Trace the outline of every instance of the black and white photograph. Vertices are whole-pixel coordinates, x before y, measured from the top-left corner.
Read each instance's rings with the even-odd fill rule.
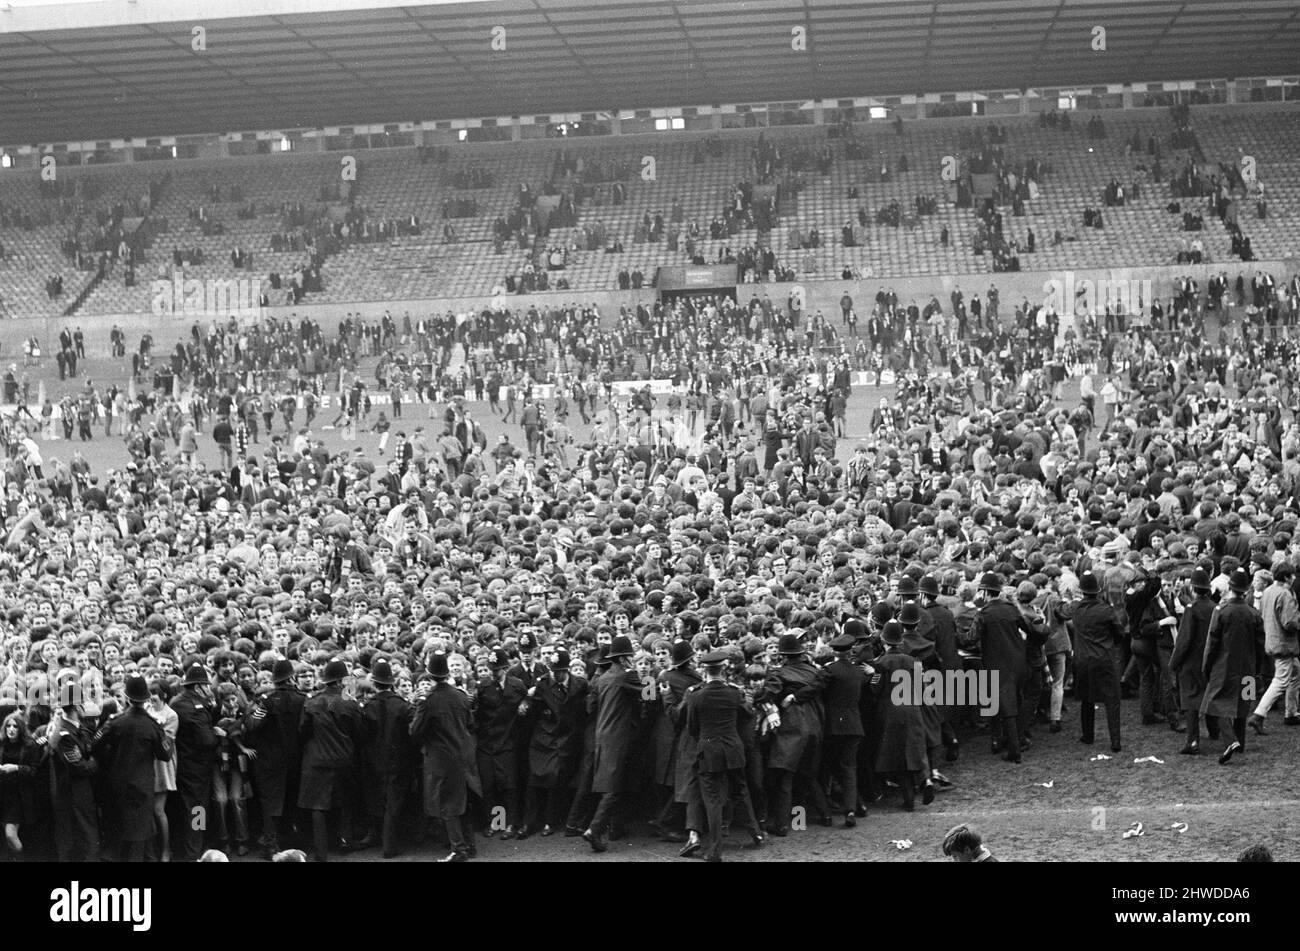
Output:
[[[1203,863],[1296,862],[1300,847],[1300,21],[1295,0],[1161,3],[1043,0],[0,0],[0,862],[51,885],[51,922],[143,921],[149,914],[95,886],[85,863],[161,888],[199,879],[149,866],[235,862],[269,889],[298,877],[271,864],[330,863],[345,888],[414,864],[468,864],[463,880],[506,882],[500,864],[705,866],[780,865],[962,863],[1163,864],[1161,876],[1111,876],[1093,902],[1106,921],[1159,912],[1222,937],[1253,916],[1244,873],[1190,874]]]

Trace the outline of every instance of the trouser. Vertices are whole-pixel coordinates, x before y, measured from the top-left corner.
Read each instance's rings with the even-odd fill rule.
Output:
[[[1068,655],[1064,652],[1047,654],[1047,659],[1051,677],[1051,690],[1049,712],[1049,719],[1053,722],[1061,721],[1065,688],[1065,678]]]
[[[1082,737],[1088,741],[1093,740],[1095,727],[1095,704],[1099,702],[1105,705],[1108,731],[1112,745],[1120,745],[1120,688],[1118,675],[1112,659],[1090,661],[1077,666],[1075,672],[1075,682],[1076,698],[1079,702]]]
[[[585,753],[582,759],[575,785],[575,793],[565,822],[566,828],[572,828],[581,829],[587,827],[587,817],[591,815],[590,800],[592,796],[592,784],[594,765],[594,755],[590,753]]]
[[[410,776],[382,776],[377,779],[376,799],[372,806],[372,817],[381,840],[381,847],[384,853],[391,853],[396,851],[406,811],[410,781]]]
[[[764,788],[763,777],[763,757],[757,749],[749,749],[747,753],[746,768],[746,779],[752,807],[759,822],[764,824],[767,820],[767,799]]]
[[[1031,665],[1020,697],[1018,721],[1019,733],[1023,735],[1028,734],[1033,724],[1043,689],[1044,681],[1042,664],[1036,663]]]
[[[1273,656],[1274,676],[1254,712],[1257,716],[1266,717],[1270,709],[1281,696],[1285,698],[1285,717],[1297,716],[1297,702],[1300,698],[1300,658],[1293,656]]]
[[[567,790],[560,784],[548,787],[532,785],[527,790],[524,814],[524,823],[527,828],[534,829],[542,826],[559,827],[565,820],[567,801]]]
[[[199,796],[193,797],[182,794],[180,798],[182,807],[180,846],[175,851],[179,862],[195,862],[202,853],[206,821],[199,821],[200,817],[206,816],[211,802],[210,790]]]
[[[700,772],[698,776],[704,812],[707,819],[707,856],[720,856],[724,824],[724,812],[728,802],[736,802],[742,810],[741,817],[753,835],[760,833],[749,797],[743,770],[738,768],[720,772]]]
[[[1220,732],[1224,725],[1230,725],[1235,739],[1244,752],[1246,745],[1246,716],[1230,717],[1207,715],[1209,720],[1217,720]]]
[[[685,804],[677,802],[675,798],[675,787],[670,783],[666,788],[666,799],[663,806],[655,818],[655,824],[665,831],[678,831],[688,828],[699,828],[689,826],[687,818]]]
[[[1152,653],[1135,655],[1139,678],[1139,700],[1141,714],[1144,722],[1162,716],[1176,722],[1178,711],[1177,699],[1172,676],[1168,668],[1168,660],[1172,653],[1172,648],[1153,648]]]
[[[322,862],[327,861],[329,841],[329,822],[330,810],[309,810],[311,814],[312,826],[313,848],[316,860]],[[352,826],[352,813],[349,805],[341,805],[337,807],[339,816],[338,829],[340,836],[345,840],[351,840],[353,831]]]
[[[840,787],[841,812],[854,812],[858,803],[858,754],[862,741],[861,736],[828,736],[825,742],[824,761],[827,765],[828,778]]]
[[[789,828],[793,811],[793,797],[795,778],[799,778],[802,791],[809,807],[818,817],[830,817],[831,809],[820,784],[803,774],[793,770],[777,769],[769,769],[770,796],[769,821],[780,828]]]
[[[1164,713],[1171,724],[1177,723],[1181,707],[1176,679],[1170,667],[1173,650],[1173,643],[1171,638],[1168,643],[1158,643],[1157,649],[1160,666],[1160,675],[1162,679],[1161,694],[1161,701],[1164,707]]]
[[[59,862],[85,861],[96,862],[99,857],[99,827],[93,804],[81,804],[74,799],[66,802],[56,800],[53,805],[53,830],[56,854]]]
[[[1004,716],[999,717],[1002,747],[1009,756],[1019,756],[1021,751],[1020,747],[1021,725],[1024,705],[1023,698],[1020,707],[1020,713]]]
[[[234,835],[236,843],[245,843],[249,837],[246,806],[243,796],[244,778],[236,768],[225,771],[217,770],[214,776],[213,795],[215,809],[214,833],[217,841],[225,849],[229,840],[227,821],[227,808],[229,808],[234,827]]]
[[[442,819],[447,835],[450,847],[453,852],[471,852],[471,843],[465,831],[463,815],[452,817],[443,816]]]
[[[902,805],[910,812],[914,807],[917,774],[912,771],[902,771],[894,774],[899,784]]]
[[[621,791],[601,794],[596,808],[591,820],[589,827],[595,835],[600,836],[605,832],[612,823],[616,812],[622,804],[625,794]]]

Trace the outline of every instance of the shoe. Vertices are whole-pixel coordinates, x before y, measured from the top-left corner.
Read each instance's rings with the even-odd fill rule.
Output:
[[[913,812],[915,808],[914,801],[904,801],[900,807],[903,811]]]
[[[1159,718],[1152,716],[1144,716],[1142,719],[1142,725],[1156,725],[1161,722]]]
[[[1022,762],[1023,758],[1020,754],[1008,752],[1003,755],[1002,759],[1008,762],[1017,764]]]
[[[1296,726],[1300,726],[1300,716],[1293,715],[1285,717],[1283,720],[1284,725],[1289,727]]]
[[[1175,719],[1171,719],[1169,722],[1170,730],[1176,733],[1181,733],[1185,732],[1186,726]]]
[[[1049,727],[1049,732],[1055,734],[1061,732],[1062,729],[1061,720],[1052,720]]]
[[[1113,753],[1117,753],[1121,752],[1121,744],[1117,742],[1113,742],[1111,745],[1111,749]]]
[[[755,850],[760,849],[765,846],[766,840],[764,836],[757,832],[750,832],[750,842],[741,847],[746,850]]]
[[[384,859],[390,859],[395,858],[403,854],[403,851],[399,849],[386,849],[381,852],[381,857]]]
[[[833,818],[829,815],[825,815],[820,819],[822,827],[833,827]]]
[[[242,857],[247,855],[250,850],[246,842],[239,842],[236,847],[235,851],[236,855]]]
[[[786,827],[779,827],[767,825],[767,831],[770,835],[778,837],[786,837],[789,833],[789,829]]]
[[[551,826],[547,825],[543,827],[540,833],[541,837],[549,837],[553,835],[554,831]]]
[[[854,811],[855,816],[858,818],[866,818],[868,813],[866,806],[860,802]]]
[[[947,789],[956,786],[951,780],[937,770],[933,770],[931,780],[939,789]]]
[[[583,830],[570,826],[566,826],[563,833],[564,837],[579,837],[584,835]]]
[[[467,845],[466,852],[470,859],[477,857],[477,849],[475,844],[471,838]]]
[[[684,843],[688,841],[688,837],[685,833],[670,831],[666,830],[660,833],[660,840],[669,843]]]
[[[605,840],[591,829],[588,829],[581,834],[585,841],[587,841],[593,852],[602,853],[608,851],[608,845]]]
[[[857,818],[853,812],[849,812],[845,815],[844,826],[846,828],[855,828],[857,825]]]
[[[958,761],[960,749],[960,742],[954,737],[946,744],[945,760],[948,762],[953,762]]]
[[[458,863],[470,860],[470,854],[466,851],[454,850],[446,856],[438,861],[441,863]]]
[[[1027,751],[1032,744],[1032,738],[1027,734],[1021,736],[1020,741],[1020,748],[1021,752]]]
[[[521,841],[529,838],[532,834],[532,830],[527,826],[522,826],[515,834],[515,838]]]
[[[707,856],[706,861],[710,863],[719,863],[723,861],[723,860],[720,854],[711,854]]]
[[[1247,722],[1257,735],[1267,735],[1264,718],[1256,714],[1252,714],[1247,718]]]
[[[922,803],[927,806],[933,803],[935,794],[934,791],[934,787],[932,783],[927,782],[923,787],[922,792]]]
[[[1219,758],[1219,763],[1224,766],[1230,761],[1235,753],[1239,752],[1242,748],[1241,744],[1234,740],[1224,751]]]
[[[997,755],[1002,752],[1003,746],[1002,741],[994,740],[991,745],[991,751],[992,755]]]
[[[501,838],[504,842],[516,838],[516,833],[513,827],[507,827],[502,833]]]
[[[495,837],[497,833],[497,830],[491,828],[487,828],[482,831],[482,835],[486,838],[490,839]]]
[[[1178,752],[1182,755],[1200,755],[1201,752],[1198,743],[1190,742],[1183,746],[1183,748]]]
[[[1081,736],[1079,739],[1079,742],[1086,745],[1091,745],[1094,743],[1094,739],[1090,737],[1085,737]]]
[[[690,858],[696,855],[702,847],[702,842],[697,839],[693,841],[688,841],[686,845],[679,851],[679,857],[686,858]]]

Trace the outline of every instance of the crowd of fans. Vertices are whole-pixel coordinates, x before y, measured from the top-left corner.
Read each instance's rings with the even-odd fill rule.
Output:
[[[1250,285],[1216,287],[1221,338],[1161,331],[1144,311],[1105,331],[1026,304],[1000,316],[996,292],[904,306],[882,286],[860,343],[897,356],[896,396],[872,408],[869,436],[843,452],[851,354],[844,335],[829,347],[800,333],[819,319],[792,300],[693,298],[622,312],[607,331],[594,307],[344,322],[330,338],[312,321],[194,329],[168,362],[177,383],[137,396],[109,388],[134,460],[122,470],[46,461],[38,432],[6,417],[0,639],[4,668],[0,800],[11,855],[196,859],[206,845],[232,852],[380,848],[385,856],[435,838],[460,862],[490,836],[582,835],[595,851],[639,826],[697,856],[719,857],[727,825],[760,847],[799,820],[850,825],[877,808],[924,806],[961,779],[972,745],[1020,762],[1071,722],[1092,743],[1095,701],[1105,704],[1111,748],[1120,749],[1118,698],[1133,690],[1145,724],[1186,731],[1182,753],[1198,754],[1204,727],[1230,762],[1279,701],[1287,724],[1297,724],[1294,565],[1300,562],[1300,434],[1294,326],[1300,277],[1279,285],[1259,274]],[[431,426],[382,432],[378,449],[329,452],[294,416],[322,394],[347,391],[346,414],[365,412],[360,356],[377,356],[376,389],[403,387],[419,373]],[[890,701],[895,671],[997,671],[996,717],[956,704],[910,706]],[[524,439],[487,445],[479,389]],[[616,377],[671,380],[671,393],[616,395]],[[1200,292],[1183,282],[1169,304],[1205,321]],[[456,394],[442,377],[457,344],[466,359]],[[1247,708],[1236,685],[1242,675],[1268,685]],[[198,461],[207,424],[221,464]],[[1071,373],[1081,376],[1078,405],[1061,395]],[[565,423],[575,409],[594,426],[586,436]]]

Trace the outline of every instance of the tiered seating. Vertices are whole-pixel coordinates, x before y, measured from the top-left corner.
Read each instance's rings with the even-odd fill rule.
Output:
[[[1265,107],[1244,109],[1200,107],[1193,112],[1193,122],[1203,152],[1213,171],[1219,162],[1236,166],[1243,154],[1256,158],[1258,181],[1263,184],[1268,216],[1262,220],[1257,218],[1253,201],[1239,212],[1239,227],[1250,237],[1254,255],[1260,259],[1279,259],[1294,256],[1300,247],[1300,158],[1294,145],[1300,141],[1300,113],[1293,107]],[[1207,216],[1207,227],[1218,231],[1217,223],[1212,226]]]
[[[1141,168],[1152,163],[1145,150],[1126,154],[1132,132],[1161,138],[1166,183],[1188,158],[1166,148],[1172,123],[1164,110],[1102,112],[1108,137],[1093,141],[1086,133],[1088,114],[1077,114],[1071,132],[1040,127],[1035,117],[930,120],[862,130],[865,159],[848,160],[842,139],[830,139],[836,159],[826,176],[814,168],[777,175],[799,192],[768,239],[781,262],[801,278],[836,277],[846,265],[869,275],[982,273],[992,269],[992,256],[973,254],[976,213],[948,203],[938,174],[944,155],[963,155],[962,134],[994,122],[1007,128],[1004,156],[1013,166],[1033,157],[1046,164],[1039,195],[1020,219],[1003,207],[1004,235],[1023,241],[1030,227],[1036,234],[1036,252],[1021,257],[1022,268],[1045,269],[1170,264],[1191,237],[1167,210],[1168,186],[1151,184]],[[695,218],[705,236],[699,250],[711,262],[724,244],[735,250],[758,241],[753,228],[718,241],[707,238],[709,221],[731,203],[735,183],[754,179],[752,157],[759,132],[719,135],[717,150],[702,149],[700,137],[556,140],[458,146],[447,151],[447,161],[423,161],[414,147],[362,152],[359,200],[371,219],[421,217],[422,235],[354,243],[325,262],[322,292],[309,296],[309,303],[485,296],[534,254],[510,241],[498,255],[491,236],[494,219],[509,215],[523,181],[540,194],[561,148],[598,162],[622,161],[638,173],[647,154],[655,159],[655,180],[625,180],[626,203],[590,200],[579,206],[579,227],[600,222],[624,243],[623,255],[588,250],[568,228],[558,228],[534,247],[578,244],[563,275],[574,291],[615,288],[619,269],[640,269],[649,281],[659,266],[688,264],[684,248],[670,252],[666,241],[636,244],[632,238],[643,214],[660,212],[670,225],[673,202],[681,201],[686,223]],[[186,277],[264,280],[273,269],[285,276],[307,262],[307,252],[270,251],[270,235],[287,229],[280,209],[299,201],[313,213],[330,205],[321,190],[340,181],[340,152],[64,169],[61,175],[95,180],[99,192],[94,201],[40,199],[32,174],[0,176],[0,202],[27,209],[40,224],[32,230],[0,228],[7,259],[0,261],[0,315],[57,317],[93,278],[64,258],[59,245],[77,218],[147,192],[150,180],[166,182],[152,212],[169,223],[137,270],[137,287],[126,288],[119,268],[92,292],[79,312],[86,315],[148,312],[154,279],[172,277],[172,247],[201,247],[208,263],[187,269]],[[1267,221],[1256,220],[1252,203],[1242,220],[1259,258],[1285,257],[1300,247],[1300,161],[1289,148],[1300,136],[1300,116],[1293,109],[1201,107],[1192,116],[1207,160],[1236,162],[1240,150],[1255,155],[1270,207]],[[816,151],[828,142],[825,128],[788,128],[763,133],[784,148]],[[453,221],[460,241],[444,242],[443,200],[468,195],[478,202],[477,216]],[[1230,259],[1230,236],[1210,217],[1199,236],[1211,262]],[[1103,208],[1102,191],[1111,177],[1126,187],[1144,178],[1142,197],[1121,207]],[[489,188],[463,192],[452,184],[453,173],[474,166],[490,168],[495,181]],[[860,207],[869,216],[861,247],[843,247],[841,226],[857,220]],[[203,204],[225,233],[206,237],[189,212]],[[813,250],[790,247],[791,231],[820,230],[823,246]],[[899,228],[875,224],[875,213],[896,200],[905,218]],[[936,215],[916,216],[915,196],[932,194],[940,200]],[[52,272],[64,275],[65,294],[50,302],[43,285]],[[236,245],[254,255],[252,268],[235,272],[229,254]],[[1105,229],[1082,227],[1084,207],[1101,208]],[[257,217],[241,220],[238,209],[252,201]],[[879,180],[882,160],[891,168],[890,181]],[[899,172],[899,156],[906,155],[910,170]],[[1057,229],[1068,239],[1053,247]],[[950,243],[938,240],[946,226]]]
[[[61,251],[61,242],[83,207],[81,203],[71,200],[42,200],[35,185],[36,175],[34,171],[20,177],[13,174],[0,177],[0,203],[11,209],[19,209],[33,217],[36,226],[31,231],[18,227],[0,228],[0,243],[3,247],[3,255],[0,259],[0,318],[35,317],[59,317],[93,278],[93,272],[78,271],[74,265]],[[52,300],[46,290],[46,281],[55,273],[63,278],[63,294]]]

